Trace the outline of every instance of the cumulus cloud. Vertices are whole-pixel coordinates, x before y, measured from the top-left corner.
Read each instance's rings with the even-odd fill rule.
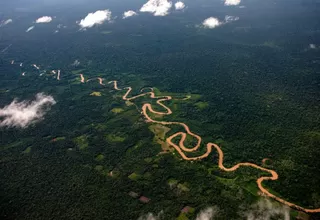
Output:
[[[185,4],[183,2],[179,1],[175,3],[175,9],[177,10],[181,10],[185,8]]]
[[[56,103],[53,97],[45,95],[42,93],[38,93],[35,100],[31,102],[29,101],[25,101],[17,102],[17,100],[13,100],[10,104],[0,109],[0,127],[14,127],[23,128],[27,127],[31,124],[35,123],[41,120],[46,112],[50,107]]]
[[[29,32],[35,28],[35,26],[33,26],[29,27],[26,31],[27,32]]]
[[[137,15],[137,13],[135,11],[131,10],[124,12],[123,15],[123,19],[133,16]]]
[[[201,211],[200,211],[196,218],[196,220],[210,220],[214,218],[218,213],[218,208],[216,207],[209,207],[205,209]]]
[[[90,28],[96,25],[99,25],[105,22],[106,21],[110,21],[111,19],[112,13],[111,11],[107,9],[108,10],[99,10],[93,13],[89,13],[85,18],[80,21],[79,25],[80,25],[82,29],[89,28]]]
[[[243,216],[248,220],[266,220],[277,219],[290,220],[290,218],[289,207],[272,203],[269,199],[264,198],[260,200],[255,204],[250,207],[250,209],[242,213]]]
[[[215,28],[224,24],[239,20],[239,17],[234,16],[230,16],[229,15],[225,16],[225,17],[224,21],[220,21],[216,18],[214,17],[210,17],[204,20],[202,24],[203,26],[203,27],[211,29]]]
[[[170,10],[172,6],[172,2],[167,0],[150,0],[142,6],[140,10],[142,12],[147,12],[151,13],[155,16],[165,16],[169,14],[169,10]]]
[[[223,22],[220,22],[217,18],[213,17],[208,17],[210,18],[205,19],[202,24],[204,24],[202,25],[206,28],[208,28],[212,29],[219,26],[223,24]]]
[[[50,23],[52,21],[52,17],[48,16],[44,16],[39,18],[36,20],[36,23]]]
[[[241,0],[225,0],[224,6],[225,5],[229,6],[234,5],[239,5],[241,2]]]
[[[4,21],[3,20],[0,24],[0,27],[7,25],[13,22],[13,20],[12,19],[8,19]]]

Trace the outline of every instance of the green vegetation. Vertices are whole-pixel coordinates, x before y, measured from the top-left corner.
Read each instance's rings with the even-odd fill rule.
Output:
[[[131,106],[135,104],[134,103],[130,101],[126,100],[128,101],[125,101],[125,103],[127,106]]]
[[[87,136],[85,135],[81,135],[81,136],[74,138],[73,141],[80,150],[84,150],[88,148],[89,144],[88,143]]]
[[[255,196],[259,196],[258,195],[259,190],[257,186],[256,181],[252,181],[245,183],[242,187],[253,195]]]
[[[96,165],[94,169],[97,171],[102,171],[103,170],[103,166],[101,165],[97,165],[97,167]]]
[[[67,139],[64,137],[58,137],[54,138],[54,141],[61,141]]]
[[[120,113],[124,111],[122,108],[113,108],[111,111],[116,114]]]
[[[150,126],[149,125],[149,129],[155,134],[157,139],[159,139],[164,140],[165,138],[166,133],[170,131],[171,129],[167,127],[160,124],[154,124]]]
[[[181,212],[177,219],[178,220],[187,220],[192,217],[195,211],[196,210],[192,207],[187,206],[182,210],[181,211]]]
[[[177,219],[178,220],[189,220],[189,219],[185,213],[180,213],[180,214]]]
[[[153,159],[151,158],[146,158],[143,160],[147,163],[151,163]]]
[[[169,179],[167,182],[170,187],[171,188],[172,188],[176,187],[179,181],[175,179]]]
[[[196,105],[195,106],[199,108],[200,109],[204,109],[208,107],[210,105],[206,102],[198,102],[194,104]]]
[[[102,96],[101,92],[93,92],[89,95],[92,96],[98,96],[98,97]]]
[[[3,150],[8,150],[8,149],[17,147],[23,144],[23,142],[21,141],[18,141],[14,142],[10,144],[4,145],[6,146],[0,146],[0,149]]]
[[[83,73],[83,71],[87,70],[85,69],[81,69],[77,70],[73,70],[71,71],[73,75],[74,74],[78,74]]]
[[[113,134],[108,134],[106,137],[106,139],[110,142],[123,142],[126,138],[127,137],[121,136],[120,136]]]
[[[142,176],[138,174],[134,172],[134,173],[131,174],[127,177],[130,179],[134,181],[136,181],[140,179],[141,177]]]
[[[235,183],[236,179],[232,179],[224,178],[216,176],[216,179],[220,181],[222,183],[229,186],[233,186]]]
[[[25,154],[29,154],[31,151],[32,147],[30,146],[28,147],[21,153]]]
[[[100,154],[96,156],[95,159],[96,161],[100,161],[104,160],[105,156],[102,154]]]
[[[191,190],[188,188],[188,184],[186,183],[182,183],[184,184],[179,183],[177,186],[178,189],[183,192],[188,192]]]
[[[191,162],[182,160],[179,154],[166,144],[166,138],[177,132],[184,132],[183,126],[146,123],[140,109],[144,103],[152,103],[154,110],[163,111],[162,107],[148,96],[129,101],[121,100],[126,90],[116,91],[106,82],[117,79],[119,89],[132,86],[132,96],[139,94],[142,88],[153,87],[157,95],[171,95],[173,99],[165,102],[173,111],[172,115],[161,116],[150,114],[154,119],[168,121],[184,122],[190,126],[191,131],[204,138],[198,152],[185,154],[190,156],[204,153],[208,142],[217,143],[223,149],[226,168],[241,162],[252,162],[277,171],[280,178],[276,181],[266,181],[263,185],[282,198],[308,208],[320,208],[320,177],[319,173],[320,159],[319,49],[312,49],[308,47],[312,39],[319,39],[319,25],[314,19],[319,14],[316,7],[309,4],[292,4],[289,11],[286,4],[269,4],[267,0],[249,7],[258,12],[262,10],[267,19],[259,19],[262,13],[241,14],[240,22],[230,23],[215,29],[194,28],[194,22],[200,18],[194,13],[172,13],[163,20],[145,16],[114,23],[106,23],[84,32],[78,32],[74,29],[64,29],[57,35],[52,35],[52,26],[45,26],[23,35],[19,24],[2,28],[5,34],[1,34],[0,51],[12,42],[12,48],[1,55],[0,64],[0,109],[16,98],[20,100],[32,100],[35,94],[42,92],[53,97],[57,103],[45,112],[42,119],[26,128],[1,127],[0,158],[1,218],[8,219],[138,219],[142,214],[151,212],[156,214],[163,210],[163,219],[195,219],[198,213],[206,207],[219,206],[219,219],[246,219],[241,214],[260,198],[255,179],[266,174],[253,168],[242,168],[234,172],[224,172],[217,167],[218,156],[215,150],[206,159]],[[152,199],[147,205],[127,195],[132,191]],[[39,75],[52,69],[61,69],[61,80],[57,80],[52,74]],[[205,15],[222,2],[211,3],[207,2],[208,7],[200,8]],[[186,142],[188,147],[195,146],[196,140],[189,135]],[[181,213],[184,206],[192,206],[195,212]],[[27,21],[33,21],[34,17],[25,12],[22,17]],[[84,83],[80,83],[80,73],[87,79],[96,79]],[[9,64],[12,59],[23,62],[23,66]],[[96,77],[104,77],[106,86],[100,85]],[[87,12],[75,12],[74,17],[83,17]],[[33,62],[41,67],[41,73],[32,67]],[[81,62],[78,67],[71,65],[76,58]],[[293,211],[293,216],[309,217]],[[249,19],[253,19],[249,26],[243,22]],[[177,136],[173,141],[178,144],[181,137]],[[159,152],[168,148],[172,153]],[[312,219],[320,218],[317,213]],[[263,164],[264,158],[271,158]]]
[[[156,143],[160,144],[162,149],[162,151],[166,152],[170,150],[170,149],[165,139],[166,138],[166,134],[171,130],[170,128],[163,125],[158,124],[154,124],[149,126],[150,131],[155,134],[154,141]]]
[[[186,96],[188,99],[190,96],[190,99],[195,100],[197,100],[201,98],[202,96],[199,94],[191,94]]]

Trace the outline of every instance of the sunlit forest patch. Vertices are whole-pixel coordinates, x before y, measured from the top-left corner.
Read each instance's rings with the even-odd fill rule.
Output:
[[[124,136],[122,136],[114,134],[110,134],[106,135],[106,137],[107,141],[112,142],[122,142],[127,138]]]
[[[74,138],[73,141],[80,150],[86,150],[89,146],[88,137],[85,135],[81,135],[81,136]]]
[[[196,105],[195,106],[199,108],[200,109],[204,109],[210,106],[209,105],[207,102],[198,102],[194,104]]]
[[[91,96],[95,96],[99,97],[102,96],[101,92],[93,92],[89,95]]]
[[[116,114],[120,113],[124,111],[122,108],[113,108],[111,111]]]
[[[32,148],[31,146],[28,147],[21,153],[25,154],[29,154],[31,152]]]
[[[98,154],[95,158],[95,160],[99,162],[104,160],[105,156],[102,154]]]

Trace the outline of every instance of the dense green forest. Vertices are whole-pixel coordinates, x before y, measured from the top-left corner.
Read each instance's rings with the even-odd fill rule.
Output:
[[[224,165],[229,168],[240,162],[251,162],[276,171],[279,175],[279,180],[264,182],[264,186],[277,196],[304,208],[320,208],[320,190],[319,161],[320,130],[319,49],[310,50],[308,42],[318,43],[319,32],[310,34],[309,29],[319,28],[317,9],[311,10],[308,5],[295,4],[290,12],[282,2],[267,12],[261,8],[267,5],[263,2],[262,6],[254,5],[254,13],[239,12],[240,19],[237,24],[232,23],[213,30],[196,27],[191,21],[199,20],[199,14],[210,15],[206,7],[165,18],[137,16],[134,21],[128,20],[98,26],[87,31],[81,31],[71,25],[56,36],[46,27],[39,27],[27,35],[16,30],[27,25],[22,22],[13,27],[5,27],[0,34],[0,49],[12,43],[9,51],[0,54],[0,109],[15,100],[33,100],[37,93],[42,92],[53,97],[56,102],[46,113],[42,120],[25,128],[0,127],[0,219],[128,219],[142,219],[150,213],[162,219],[196,219],[197,215],[209,207],[216,212],[215,219],[246,219],[264,200],[259,194],[255,179],[266,174],[255,169],[242,167],[235,172],[224,172],[218,168],[218,155],[215,151],[208,157],[200,161],[184,161],[172,147],[165,146],[165,139],[176,132],[183,131],[181,126],[152,127],[152,123],[147,123],[140,110],[144,103],[151,103],[156,111],[164,111],[154,100],[147,96],[128,102],[122,100],[125,90],[118,91],[106,82],[117,79],[119,88],[132,86],[134,95],[140,94],[140,90],[151,86],[158,95],[171,95],[173,99],[165,103],[174,113],[161,117],[149,114],[156,119],[186,123],[192,131],[204,138],[200,151],[189,155],[202,155],[205,151],[205,144],[212,141],[221,147],[225,156]],[[288,210],[277,202],[269,200],[274,210],[281,210],[272,219],[283,219],[283,212],[288,212],[293,219],[304,214],[296,210]],[[61,69],[61,79],[57,80],[55,75],[50,72],[54,69]],[[79,80],[81,72],[86,79],[95,79],[84,83]],[[186,142],[192,147],[196,141],[189,137]],[[105,86],[100,85],[96,77],[103,77]],[[312,214],[310,219],[320,219],[319,214]],[[297,12],[304,15],[300,19],[293,17]],[[57,10],[57,18],[66,12]],[[34,63],[40,66],[40,71],[32,67]],[[78,59],[80,64],[76,66],[71,64]],[[258,14],[267,18],[257,20]],[[10,65],[11,60],[16,60],[16,64]]]

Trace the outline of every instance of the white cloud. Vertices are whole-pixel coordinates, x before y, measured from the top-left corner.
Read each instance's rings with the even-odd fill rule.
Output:
[[[204,20],[202,24],[203,26],[203,27],[207,28],[212,29],[225,24],[228,23],[239,20],[239,17],[226,15],[224,21],[219,21],[218,18],[212,17],[210,17]]]
[[[181,10],[185,8],[185,4],[183,2],[179,1],[175,3],[175,9],[177,10]]]
[[[239,20],[239,17],[226,15],[225,18],[225,22],[228,23],[230,22]]]
[[[201,211],[200,212],[197,216],[196,220],[209,220],[213,219],[213,217],[217,215],[218,211],[218,208],[216,207],[209,207]]]
[[[99,10],[93,13],[89,13],[85,18],[81,20],[79,24],[81,27],[82,28],[90,28],[96,25],[99,25],[105,22],[106,21],[110,21],[111,19],[112,13],[111,11],[107,9],[108,10]]]
[[[241,0],[225,0],[224,6],[225,5],[229,6],[232,5],[239,5],[241,2]]]
[[[212,29],[219,26],[223,24],[223,22],[221,22],[216,18],[212,17],[208,17],[210,18],[205,19],[202,24],[203,24],[204,27]]]
[[[32,26],[30,27],[25,31],[28,32],[34,29],[35,27],[36,26]]]
[[[0,24],[0,28],[1,27],[13,22],[13,20],[12,19],[8,19],[4,21],[3,20]]]
[[[13,20],[11,19],[9,19],[5,21],[4,20],[3,24],[6,25],[13,22]]]
[[[123,15],[123,19],[133,16],[137,15],[137,13],[135,11],[131,10],[124,12]]]
[[[170,10],[172,6],[172,2],[167,0],[150,0],[142,6],[140,10],[142,12],[147,12],[151,13],[155,16],[165,16],[169,14],[169,10]]]
[[[24,128],[42,119],[44,115],[50,106],[56,103],[52,96],[47,96],[42,93],[38,93],[36,96],[36,100],[32,101],[33,102],[27,101],[17,102],[17,100],[13,100],[10,104],[0,109],[0,118],[4,118],[0,122],[0,127],[13,127]]]
[[[52,21],[52,17],[48,16],[44,16],[39,18],[36,20],[36,23],[50,23]]]
[[[277,219],[290,220],[289,207],[277,204],[272,203],[269,199],[264,198],[260,200],[259,200],[256,204],[252,205],[250,209],[242,213],[247,220],[264,220]]]
[[[312,49],[317,49],[317,46],[314,44],[309,44],[309,48]]]

